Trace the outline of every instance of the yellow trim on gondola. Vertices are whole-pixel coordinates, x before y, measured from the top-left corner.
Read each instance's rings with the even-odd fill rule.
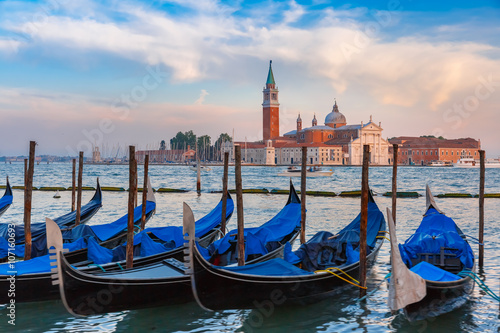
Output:
[[[324,272],[329,273],[333,275],[350,284],[362,289],[367,289],[367,288],[360,285],[359,286],[359,281],[355,279],[341,269],[337,267],[331,267],[324,270],[318,270],[313,273],[322,273]],[[354,283],[348,280],[332,271],[334,269],[339,271],[348,277],[352,280],[356,282],[357,283]]]

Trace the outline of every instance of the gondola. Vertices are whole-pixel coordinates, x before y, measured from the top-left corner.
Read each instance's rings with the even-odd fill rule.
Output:
[[[474,287],[474,282],[469,275],[475,270],[474,254],[464,234],[451,218],[446,216],[437,206],[428,185],[426,191],[426,211],[420,225],[413,235],[408,238],[405,243],[398,246],[393,221],[388,209],[391,245],[392,275],[390,279],[388,305],[394,311],[403,308],[405,315],[409,321],[415,321],[437,316],[451,311],[461,306],[466,302]]]
[[[51,285],[51,270],[49,254],[46,254],[29,260],[0,264],[0,291],[9,289],[11,275],[15,277],[16,289],[16,303],[26,302],[41,301],[59,298],[58,288]],[[87,247],[89,242],[96,241],[111,248],[118,246],[126,240],[128,213],[112,223],[91,226],[85,225],[80,225],[71,229],[65,230],[59,229],[63,239],[63,246],[71,263],[74,264],[87,260]],[[149,185],[148,198],[146,204],[146,221],[152,217],[155,212],[156,204],[153,192]],[[134,209],[134,223],[138,229],[140,226],[142,214],[142,204]],[[10,300],[7,292],[0,292],[0,304],[8,303]],[[24,250],[24,246],[16,246],[15,251]],[[47,251],[47,238],[44,236],[45,244],[45,251]]]
[[[220,267],[211,264],[204,259],[194,241],[190,239],[190,260],[192,289],[196,300],[201,307],[207,310],[244,309],[273,306],[298,305],[308,304],[322,300],[358,284],[359,268],[359,251],[355,250],[359,245],[360,213],[350,224],[335,235],[329,232],[320,232],[296,251],[287,253],[284,259],[278,258],[264,262],[242,266]],[[370,193],[368,207],[367,240],[367,262],[369,267],[373,264],[384,239],[385,225],[384,217]]]
[[[73,268],[68,262],[65,255],[58,255],[58,269],[61,297],[65,306],[69,312],[75,315],[87,315],[165,305],[184,303],[194,300],[190,284],[190,277],[183,262],[174,258],[164,258],[148,265],[135,266],[131,269],[120,271],[94,272],[90,274]],[[281,238],[291,240],[297,236],[295,231],[300,223],[300,201],[292,185],[287,203],[283,209],[271,220],[259,228],[249,228],[248,232],[267,233],[268,227],[274,223],[282,223],[282,230],[289,230]],[[188,225],[192,228],[190,235],[196,235],[194,217],[190,208],[185,204],[183,206],[184,234]],[[273,243],[273,247],[267,253],[247,259],[251,261],[260,261],[282,255],[284,244],[279,248]],[[106,294],[110,296],[95,306],[88,301]],[[223,251],[222,256],[232,257],[230,252]],[[229,231],[227,239],[233,239]],[[215,251],[217,257],[220,258],[219,253]],[[220,242],[217,244],[226,244],[226,242]]]
[[[6,181],[6,186],[4,194],[0,199],[0,216],[10,207],[13,201],[13,196],[11,187],[7,176]]]
[[[13,225],[10,223],[2,223],[0,226],[0,257],[0,261],[6,261],[7,253],[10,245],[9,240],[10,238],[12,242],[12,233],[15,234],[16,255],[21,258],[24,254],[24,246],[25,238],[23,225]],[[32,258],[46,254],[46,246],[45,223],[31,223],[32,251]],[[95,193],[89,202],[85,205],[81,207],[81,213],[80,224],[84,224],[92,218],[102,206],[102,192],[98,179]],[[54,220],[60,228],[65,229],[73,227],[76,220],[76,210],[54,219]],[[15,232],[11,232],[13,228]]]

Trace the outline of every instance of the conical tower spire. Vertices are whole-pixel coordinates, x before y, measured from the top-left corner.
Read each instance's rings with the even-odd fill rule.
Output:
[[[274,89],[275,87],[275,81],[272,69],[272,60],[270,60],[269,69],[266,84],[266,88],[270,88]]]

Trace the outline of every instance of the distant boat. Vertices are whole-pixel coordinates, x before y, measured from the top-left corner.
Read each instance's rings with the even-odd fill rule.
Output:
[[[212,169],[210,167],[202,165],[200,165],[200,171],[211,171]],[[194,164],[190,166],[190,169],[194,171],[197,171],[197,166],[198,165]]]
[[[470,157],[466,158],[463,158],[458,160],[456,164],[454,164],[455,167],[466,168],[479,168],[480,166],[480,161]],[[500,168],[500,160],[498,159],[486,159],[485,162],[485,168]]]
[[[55,199],[60,198],[61,198],[61,196],[59,192],[59,191],[58,189],[53,197],[53,198],[57,198]]]
[[[437,161],[432,161],[427,164],[427,166],[436,167],[449,167],[453,166],[452,162],[448,161],[447,161],[435,160]]]
[[[328,171],[322,171],[320,168],[316,167],[311,167],[306,170],[306,177],[327,177],[332,175],[333,173],[333,168]],[[300,177],[301,175],[301,169],[297,169],[296,167],[292,166],[290,166],[285,172],[279,173],[278,172],[278,176],[295,177]]]

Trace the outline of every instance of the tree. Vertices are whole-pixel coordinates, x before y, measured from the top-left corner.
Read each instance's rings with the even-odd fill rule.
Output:
[[[222,146],[224,142],[231,142],[232,140],[228,133],[221,133],[219,137],[214,144],[215,153],[217,154],[220,152],[221,146]],[[222,157],[221,155],[221,159],[222,161]]]
[[[161,140],[160,145],[159,151],[160,150],[166,150],[166,144],[165,140]]]
[[[184,133],[180,132],[177,133],[175,137],[170,140],[170,142],[172,149],[187,149],[189,145],[191,147],[190,148],[194,149],[196,142],[196,136],[193,132],[192,130],[189,131]]]
[[[207,135],[203,135],[203,136],[198,137],[197,141],[198,145],[198,155],[201,159],[206,160],[208,157],[208,149],[211,145],[211,137]]]

